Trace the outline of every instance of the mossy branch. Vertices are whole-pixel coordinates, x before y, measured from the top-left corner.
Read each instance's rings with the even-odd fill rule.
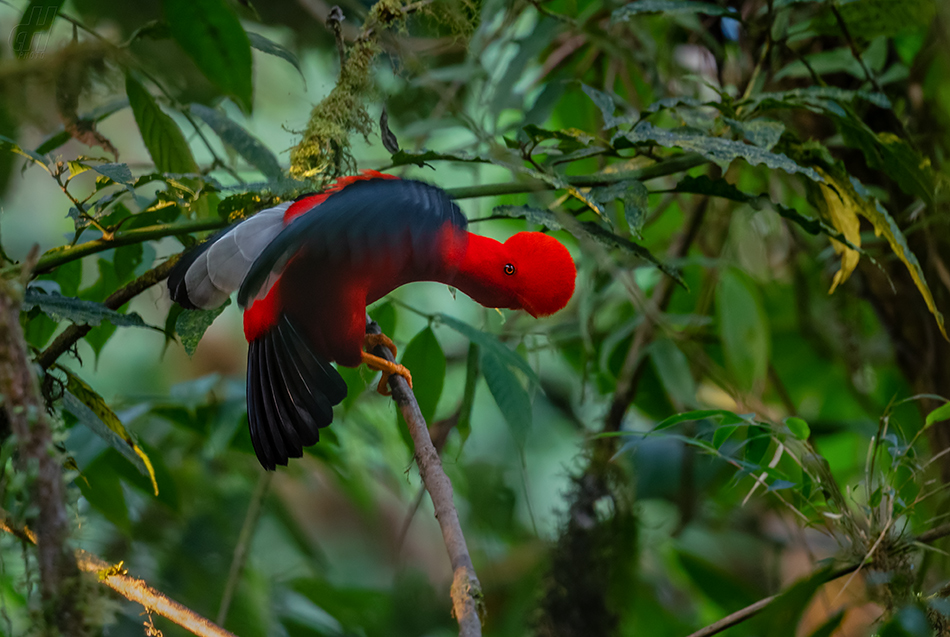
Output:
[[[167,618],[199,637],[236,637],[234,634],[218,626],[192,610],[169,598],[161,592],[151,587],[143,580],[129,576],[121,564],[113,565],[92,554],[82,550],[76,550],[74,566],[84,572],[94,574],[100,583],[111,588],[127,599],[140,604],[149,611]],[[37,544],[37,535],[28,529],[21,529],[0,518],[0,530],[10,533],[22,541]],[[74,626],[69,626],[62,634],[76,634]]]

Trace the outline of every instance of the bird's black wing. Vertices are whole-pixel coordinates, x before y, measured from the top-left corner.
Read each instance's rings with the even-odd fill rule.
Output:
[[[357,262],[395,246],[411,248],[413,259],[424,260],[430,258],[438,231],[448,222],[460,229],[467,228],[467,220],[445,190],[419,181],[391,179],[358,180],[330,196],[312,210],[299,216],[283,229],[264,249],[251,266],[239,290],[238,301],[243,308],[256,298],[272,273],[280,271],[292,255],[305,248],[310,256],[324,256],[330,260],[348,259],[352,262]]]

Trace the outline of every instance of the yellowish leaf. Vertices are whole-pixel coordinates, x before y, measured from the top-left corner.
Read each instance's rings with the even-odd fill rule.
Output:
[[[943,315],[937,310],[933,297],[917,258],[909,248],[902,232],[892,217],[882,205],[867,192],[859,182],[845,178],[837,178],[819,168],[815,168],[824,178],[826,183],[820,185],[825,205],[823,212],[834,226],[856,247],[860,247],[859,217],[863,217],[872,224],[876,235],[887,240],[893,252],[906,266],[927,307],[933,315],[943,337],[950,341],[945,327]],[[842,267],[835,276],[829,294],[848,278],[856,266],[860,256],[858,252],[832,240],[836,251],[842,255]]]

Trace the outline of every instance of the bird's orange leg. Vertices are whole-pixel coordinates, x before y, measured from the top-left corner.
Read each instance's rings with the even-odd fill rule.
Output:
[[[404,377],[412,389],[412,379],[409,370],[402,365],[363,351],[362,360],[370,369],[383,372],[377,388],[378,393],[387,396],[391,394],[387,386],[388,380],[391,375],[396,374]],[[395,357],[397,350],[390,338],[383,334],[366,334],[364,341],[364,350],[370,350],[380,345],[389,348]]]

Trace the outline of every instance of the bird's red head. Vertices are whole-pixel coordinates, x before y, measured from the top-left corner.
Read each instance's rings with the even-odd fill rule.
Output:
[[[512,291],[520,307],[535,317],[550,315],[565,307],[571,298],[575,289],[576,267],[567,249],[553,237],[539,232],[520,232],[509,238],[503,245],[508,258],[504,268],[507,287]]]

